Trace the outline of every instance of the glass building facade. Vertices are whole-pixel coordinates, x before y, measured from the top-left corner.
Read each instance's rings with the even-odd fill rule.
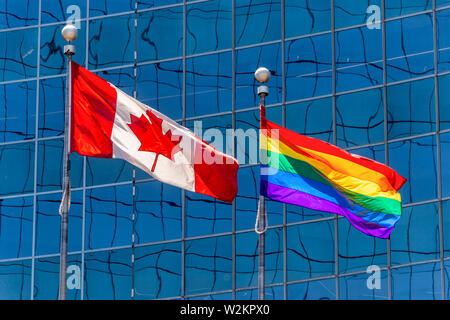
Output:
[[[0,299],[56,299],[58,295],[60,218],[58,210],[62,194],[62,168],[66,64],[60,32],[67,20],[75,19],[79,30],[74,60],[143,102],[192,129],[198,120],[204,129],[250,131],[259,127],[257,85],[253,73],[261,65],[272,71],[267,100],[267,118],[297,132],[332,143],[352,152],[387,164],[409,180],[401,190],[403,215],[388,241],[366,236],[351,226],[345,218],[267,200],[269,228],[266,233],[266,299],[450,299],[450,0],[199,0],[0,0]],[[258,136],[249,134],[245,140],[232,142],[234,155],[243,154],[238,176],[238,194],[232,205],[161,183],[124,161],[83,157],[72,153],[72,194],[69,220],[68,293],[69,299],[257,299],[258,237],[254,230],[259,190],[259,166],[253,152]],[[371,282],[374,275],[379,275],[379,283]]]

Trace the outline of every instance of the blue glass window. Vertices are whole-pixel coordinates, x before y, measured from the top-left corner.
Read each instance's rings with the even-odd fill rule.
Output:
[[[232,215],[232,207],[230,203],[225,203],[208,196],[192,192],[186,191],[186,210],[185,214],[186,218],[186,234],[188,237],[193,236],[204,235],[231,231]]]
[[[136,299],[158,299],[177,296],[180,296],[181,290],[181,243],[178,242],[159,245],[140,247],[136,248],[134,269],[135,271],[135,295]]]
[[[248,108],[256,106],[259,106],[260,99],[257,94],[257,87],[262,85],[254,79],[254,72],[258,67],[263,66],[270,70],[271,77],[267,85],[269,86],[269,94],[266,98],[266,105],[282,102],[282,72],[281,68],[282,58],[281,44],[277,43],[260,47],[249,48],[236,51],[236,109]]]
[[[231,236],[223,236],[210,238],[186,241],[185,250],[185,290],[186,294],[194,294],[206,292],[221,291],[231,289],[232,285],[232,242]]]
[[[440,129],[442,130],[450,128],[450,91],[447,89],[450,88],[450,75],[448,75],[439,77],[439,81],[438,85],[439,89],[439,113]]]
[[[450,4],[450,0],[436,0],[436,7],[440,7],[445,6]]]
[[[441,152],[441,173],[442,193],[442,197],[446,197],[450,196],[450,164],[448,160],[450,157],[450,133],[445,133],[440,136]]]
[[[135,0],[107,0],[109,1],[101,0],[89,0],[89,13],[90,17],[99,16],[118,13],[123,12],[134,11],[135,7]]]
[[[20,143],[22,144],[0,146],[0,195],[5,195],[17,193],[25,193],[33,191],[34,175],[34,154],[35,152],[34,143]]]
[[[386,23],[386,36],[387,74],[388,82],[397,81],[431,74],[434,70],[433,37],[433,26],[431,14],[425,14],[402,19],[390,21]]]
[[[36,87],[36,81],[27,81],[25,82],[0,85],[0,102],[2,106],[0,109],[0,142],[6,142],[18,140],[25,140],[34,138],[35,132],[35,123]]]
[[[86,249],[94,249],[117,246],[122,246],[131,244],[132,232],[132,185],[120,185],[120,186],[90,189],[86,191],[86,201],[85,224],[86,228],[85,235],[85,245]]]
[[[37,72],[37,65],[36,61],[37,51],[37,42],[36,40],[38,35],[37,28],[33,28],[31,29],[19,30],[0,33],[0,59],[1,63],[0,72],[0,81],[5,81],[22,79],[35,77]]]
[[[35,259],[34,278],[34,285],[33,298],[36,300],[58,300],[59,280],[60,257],[50,257],[48,258]],[[73,267],[78,269],[75,272],[81,277],[81,255],[68,255],[67,262],[67,267],[70,268],[67,276],[68,277],[67,296],[67,300],[80,300],[81,296],[81,278],[80,283],[70,281],[70,276],[74,273],[70,272]],[[72,287],[71,283],[76,284]]]
[[[42,23],[49,23],[60,22],[65,21],[72,17],[72,15],[78,13],[77,10],[79,10],[80,18],[86,18],[86,0],[42,0],[41,7],[41,15]],[[70,7],[74,5],[76,7]]]
[[[236,235],[236,287],[239,288],[249,287],[253,286],[257,286],[258,280],[258,259],[259,249],[258,235],[254,232],[249,232],[247,233],[241,233]]]
[[[285,50],[286,84],[286,101],[308,98],[316,96],[320,96],[332,93],[332,48],[331,35],[326,34],[313,37],[304,38],[286,42]]]
[[[34,25],[38,23],[39,10],[39,1],[19,0],[3,0],[0,5],[0,29],[13,28]]]
[[[56,194],[41,195],[37,197],[36,212],[36,255],[56,254],[60,252],[60,225],[61,217],[59,213],[59,209],[62,198],[62,193],[54,193]],[[69,214],[68,252],[81,251],[82,241],[82,191],[71,192],[71,202]]]
[[[183,87],[183,69],[182,60],[146,65],[138,67],[136,80],[137,86],[137,99],[141,102],[157,110],[174,120],[183,118],[183,97],[182,93]]]
[[[211,1],[203,2],[192,4],[188,4],[186,8],[187,29],[186,32],[186,50],[188,55],[198,53],[209,51],[213,51],[230,48],[232,44],[232,2],[228,0],[215,0]]]
[[[2,290],[0,290],[0,300],[29,300],[31,291],[31,260],[22,260],[18,261],[0,263],[0,283],[2,283]]]
[[[134,28],[134,15],[119,16],[101,19],[97,19],[90,21],[89,30],[89,69],[96,69],[117,66],[117,65],[130,64],[134,62],[135,33]]]
[[[0,259],[7,259],[24,257],[28,257],[32,255],[33,211],[33,197],[22,198],[0,199]]]
[[[392,139],[434,131],[436,126],[435,105],[435,87],[433,78],[423,80],[415,81],[387,87],[388,129],[388,139]]]
[[[338,146],[343,147],[351,147],[359,145],[369,144],[379,142],[384,140],[384,116],[383,93],[383,89],[373,89],[370,90],[343,95],[336,97],[336,116],[337,136]]]
[[[450,255],[450,237],[446,236],[445,236],[450,230],[450,200],[449,200],[442,202],[442,210],[443,222],[444,242],[444,256],[447,257]]]
[[[422,205],[408,207],[402,209],[402,215],[391,234],[391,261],[392,265],[409,263],[426,260],[439,259],[439,207],[438,203],[431,203]]]
[[[392,281],[392,299],[397,300],[441,300],[441,278],[440,263],[431,263],[427,264],[417,265],[395,269],[392,269],[391,277]]]
[[[138,36],[137,45],[137,56],[139,62],[144,61],[164,59],[183,55],[183,7],[172,7],[166,9],[147,11],[138,15],[138,27],[137,32]]]
[[[238,169],[238,192],[235,199],[236,207],[236,229],[238,230],[253,229],[255,224],[259,193],[259,166],[254,166],[250,167],[246,167]]]
[[[57,25],[55,26],[41,28],[40,53],[40,76],[44,76],[62,74],[66,72],[66,64],[67,58],[64,54],[64,46],[68,43],[61,37],[61,31],[64,25]],[[74,59],[77,63],[84,66],[85,64],[85,57],[86,53],[85,44],[86,46],[85,34],[86,30],[84,22],[80,24],[81,28],[78,31],[78,38],[72,43],[76,48],[76,52]]]
[[[436,15],[437,17],[437,21],[436,25],[437,27],[437,31],[438,61],[438,72],[444,72],[450,70],[450,37],[447,31],[450,27],[450,10],[444,10],[440,11],[437,11]]]
[[[336,300],[336,281],[333,277],[333,279],[327,279],[321,280],[288,285],[288,300]]]
[[[346,273],[360,270],[364,270],[370,265],[376,265],[380,267],[386,266],[387,262],[387,243],[384,239],[368,236],[357,229],[350,224],[347,219],[342,218],[338,220],[339,236],[338,242],[339,246],[339,273]]]
[[[372,16],[375,12],[371,11],[367,12],[370,6],[378,6],[381,20],[381,0],[370,0],[366,1],[354,0],[334,0],[335,12],[335,28],[342,28],[350,26],[355,25],[365,24]],[[370,19],[369,22],[373,22]]]
[[[232,100],[232,84],[231,80],[232,60],[231,52],[226,52],[218,54],[209,55],[188,59],[186,62],[186,117],[192,117],[212,113],[216,113],[231,110]]]
[[[381,271],[380,274],[379,284],[379,288],[376,287],[376,282],[372,284],[375,286],[372,290],[368,286],[369,281],[368,278],[375,273],[372,272],[367,273],[352,275],[348,276],[339,278],[339,291],[340,299],[345,300],[385,300],[389,299],[388,275],[386,271]]]
[[[377,85],[383,83],[383,61],[382,38],[382,33],[381,29],[370,29],[366,26],[358,28],[341,31],[336,33],[335,41],[336,59],[336,88],[337,92],[350,90]]]
[[[325,31],[331,29],[331,0],[285,0],[285,29],[286,37],[292,37],[312,33]]]
[[[334,274],[335,270],[334,235],[334,220],[317,222],[291,226],[287,227],[287,259],[288,281],[303,279]]]
[[[125,300],[131,298],[131,249],[123,249],[121,250],[115,250],[89,253],[85,254],[85,258],[84,265],[85,269],[84,276],[84,299],[89,300]]]
[[[37,179],[37,187],[38,191],[61,190],[63,181],[62,177],[63,171],[63,159],[64,139],[53,139],[51,140],[46,140],[38,142],[38,156]],[[71,153],[70,157],[71,161],[70,180],[71,178],[71,187],[76,188],[82,186],[83,158],[76,153]]]
[[[153,181],[149,182],[136,184],[135,212],[136,216],[135,227],[135,242],[139,244],[144,243],[174,239],[181,238],[181,189],[168,184],[164,184],[158,181]]]
[[[387,19],[392,17],[404,15],[420,11],[428,10],[432,8],[432,1],[428,0],[410,0],[406,1],[400,0],[387,0],[385,6],[385,14]]]
[[[64,115],[66,88],[66,77],[60,77],[56,78],[44,79],[39,82],[40,86],[39,103],[39,137],[43,137],[60,136],[64,134],[64,121],[65,113]]]
[[[135,87],[134,70],[133,68],[119,68],[121,69],[106,70],[95,73],[102,78],[109,82],[123,91],[129,96],[133,97],[134,87]]]
[[[271,287],[265,288],[265,295],[264,299],[267,300],[283,300],[284,298],[284,290],[283,286],[273,286]]]
[[[403,204],[433,199],[437,198],[437,161],[435,135],[425,137],[402,141],[389,144],[389,165],[401,175],[407,179],[407,181],[400,190],[401,198]]]
[[[133,166],[125,160],[117,159],[105,159],[101,158],[87,157],[86,160],[86,185],[88,186],[105,184],[118,182],[131,181],[132,179],[132,174]]]
[[[170,5],[172,4],[183,3],[183,0],[137,0],[138,9],[140,10],[143,9],[152,8],[160,6]],[[122,0],[117,0],[120,1]]]
[[[279,283],[283,282],[283,229],[281,228],[276,228],[272,229],[268,229],[265,233],[265,284],[272,284]]]
[[[236,46],[241,46],[281,39],[281,4],[280,0],[241,0],[236,2],[235,12],[236,26]]]

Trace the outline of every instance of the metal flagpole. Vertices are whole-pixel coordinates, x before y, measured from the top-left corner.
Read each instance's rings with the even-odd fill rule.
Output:
[[[68,236],[68,218],[71,200],[70,193],[70,157],[71,117],[71,102],[72,98],[71,93],[72,89],[71,80],[71,65],[72,57],[75,53],[75,46],[69,43],[76,39],[78,34],[77,28],[74,26],[69,24],[64,27],[61,32],[62,36],[69,44],[64,46],[64,53],[67,57],[67,69],[66,92],[64,138],[63,169],[63,194],[61,204],[59,210],[61,217],[60,244],[60,265],[59,288],[59,300],[66,300],[67,286],[66,277],[67,279],[67,258]]]
[[[265,206],[265,197],[261,195],[259,197],[257,217],[255,226],[255,230],[259,235],[259,252],[258,275],[258,300],[265,300],[265,294],[264,290],[265,286],[265,232],[267,228],[267,214]],[[262,122],[262,117],[266,118],[265,117],[265,98],[269,92],[268,86],[262,85],[258,87],[258,95],[260,98],[260,117]],[[255,72],[255,79],[260,83],[266,83],[270,78],[270,71],[263,67],[259,67]],[[261,138],[260,141],[261,144]]]

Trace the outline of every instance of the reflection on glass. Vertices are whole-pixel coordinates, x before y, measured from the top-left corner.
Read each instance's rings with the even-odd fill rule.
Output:
[[[286,37],[293,37],[311,33],[315,33],[330,30],[331,28],[331,2],[328,0],[285,0],[285,29]]]
[[[85,224],[86,228],[85,235],[85,249],[94,249],[111,247],[127,245],[131,245],[132,225],[131,217],[132,213],[132,185],[122,185],[120,186],[90,189],[86,191],[86,201]]]
[[[389,300],[389,295],[388,275],[387,271],[378,271],[381,273],[375,274],[372,270],[371,272],[347,276],[339,278],[339,298],[343,300]],[[378,280],[374,278],[379,276]],[[374,277],[373,281],[370,277]]]
[[[228,0],[214,0],[212,1],[203,2],[192,4],[188,4],[186,8],[187,29],[186,32],[186,50],[188,55],[202,52],[226,49],[231,47],[232,35],[232,2]]]
[[[59,212],[59,207],[63,196],[60,192],[55,194],[41,195],[37,197],[36,208],[36,237],[35,241],[36,245],[35,254],[39,255],[56,254],[60,252],[60,224],[61,218]],[[82,201],[82,191],[71,192],[71,202],[69,214],[69,227],[68,252],[79,251],[82,249]]]
[[[281,37],[281,0],[241,0],[236,2],[235,12],[236,26],[236,46],[242,46],[262,42],[277,40]]]
[[[444,72],[450,70],[450,36],[447,31],[450,27],[450,10],[436,11],[437,22],[436,23],[437,33],[438,67],[438,72]]]
[[[431,0],[410,0],[406,1],[400,0],[387,0],[385,7],[385,12],[386,18],[392,18],[390,17],[400,16],[412,13],[431,9],[433,5]],[[436,0],[439,1],[441,0]]]
[[[34,159],[35,147],[34,143],[22,143],[14,145],[8,145],[0,146],[0,195],[5,195],[17,193],[25,193],[33,191],[34,175]]]
[[[18,27],[34,25],[38,23],[39,9],[39,1],[19,0],[3,0],[0,4],[0,29],[14,28]]]
[[[387,242],[383,239],[369,236],[361,232],[351,225],[348,220],[343,218],[338,220],[338,230],[339,238],[338,242],[339,248],[339,272],[344,273],[367,269],[367,266],[374,265],[381,267],[387,266]]]
[[[121,16],[92,20],[90,21],[89,30],[89,69],[96,69],[117,66],[117,65],[130,64],[134,62],[134,42],[135,38],[134,23],[134,15],[125,15]]]
[[[36,40],[38,35],[37,28],[5,32],[0,32],[0,56],[2,62],[0,66],[0,81],[5,81],[22,79],[35,77],[37,72],[37,65],[36,61],[37,49],[37,42]]]
[[[290,226],[287,229],[287,268],[288,272],[287,276],[289,281],[328,275],[333,274],[335,269],[334,238],[334,220]]]
[[[396,225],[391,235],[391,264],[403,264],[420,261],[439,258],[439,207],[438,203],[432,203],[421,205],[408,207],[402,209],[402,216]]]
[[[286,87],[286,101],[308,98],[316,96],[320,96],[332,93],[332,43],[330,34],[304,38],[286,42],[285,49]]]
[[[382,29],[370,29],[365,26],[357,28],[341,31],[336,33],[335,41],[336,59],[336,90],[339,92],[377,85],[383,83],[383,70]]]
[[[392,299],[397,300],[441,300],[441,278],[440,263],[430,263],[428,264],[424,264],[406,267],[392,269],[391,273],[392,287]]]
[[[337,136],[338,146],[343,147],[350,147],[384,141],[384,116],[383,93],[383,89],[373,89],[339,96],[336,99]]]
[[[381,0],[370,0],[366,1],[354,0],[334,0],[335,14],[335,28],[342,28],[354,25],[366,24],[368,22],[372,22],[372,18],[377,12],[376,10],[379,8],[380,18],[381,19]],[[369,10],[368,11],[369,7],[374,5],[378,7],[377,9]]]
[[[62,136],[64,133],[64,115],[65,103],[66,81],[66,77],[59,77],[57,78],[45,79],[40,81],[39,106],[39,137]]]
[[[136,248],[134,269],[135,271],[135,293],[137,299],[158,299],[179,296],[181,288],[181,243],[177,242],[168,244],[140,247]]]
[[[35,260],[34,277],[33,298],[36,300],[58,300],[60,264],[60,256],[56,257],[42,258]],[[81,255],[68,255],[67,262],[68,271],[67,276],[68,276],[67,287],[67,300],[80,300],[81,296],[81,270]]]
[[[68,43],[61,37],[61,31],[64,25],[57,25],[55,26],[41,28],[40,51],[40,76],[44,76],[62,74],[66,72],[66,62],[67,58],[64,54],[64,46]],[[74,60],[79,64],[83,66],[85,65],[85,56],[86,52],[85,45],[86,45],[85,34],[86,30],[84,21],[80,26],[77,39],[72,43],[76,48],[76,53]]]
[[[231,84],[232,57],[230,52],[217,54],[202,56],[186,60],[186,117],[190,117],[226,111],[230,111],[232,103],[232,82]]]
[[[424,14],[403,19],[390,21],[386,23],[386,38],[387,72],[388,82],[397,81],[426,75],[432,73],[434,69],[432,14]]]
[[[239,50],[236,51],[236,109],[242,109],[259,106],[260,100],[257,94],[257,87],[261,84],[256,81],[254,77],[254,71],[260,66],[266,67],[271,73],[269,84],[269,94],[266,98],[266,105],[282,102],[282,78],[281,63],[282,57],[281,44],[277,43],[275,44]]]
[[[387,87],[388,129],[388,139],[392,139],[434,131],[436,122],[435,111],[435,87],[433,78],[422,80]]]
[[[33,207],[33,197],[28,197],[24,198],[1,199],[0,202],[0,259],[7,259],[23,257],[28,257],[32,255]]]
[[[333,277],[333,279],[329,279],[293,284],[288,285],[288,299],[291,300],[336,300],[336,281]]]
[[[389,166],[408,180],[399,191],[401,195],[402,204],[433,199],[437,198],[437,165],[436,146],[435,135],[425,137],[402,141],[389,144]]]
[[[157,110],[174,120],[183,118],[183,97],[182,93],[183,87],[183,67],[182,60],[174,60],[176,61],[139,66],[137,70],[137,76],[136,80],[137,90],[137,99],[143,103]]]
[[[101,0],[89,0],[89,16],[91,17],[118,13],[123,12],[134,11],[135,7],[135,0],[111,0],[107,1]],[[141,2],[142,0],[137,1]]]
[[[144,243],[181,238],[181,190],[176,187],[156,181],[136,184],[135,212],[136,216],[135,227],[135,239],[136,243]]]
[[[38,157],[37,180],[37,187],[38,191],[62,190],[63,159],[64,139],[54,139],[52,140],[46,140],[38,142]],[[82,185],[82,174],[83,158],[76,153],[71,153],[70,157],[71,159],[71,168],[70,172],[71,186],[75,188]]]
[[[138,23],[137,32],[138,36],[137,49],[138,62],[164,59],[183,55],[183,7],[174,7],[172,8],[149,11],[138,14]]]
[[[185,248],[185,290],[186,294],[193,294],[231,289],[232,285],[232,247],[231,236],[223,236],[210,238],[186,241]]]
[[[0,85],[0,142],[6,142],[18,140],[25,140],[34,138],[35,132],[35,116],[36,94],[36,81],[27,81],[25,82]]]
[[[67,21],[73,14],[79,13],[81,18],[86,18],[86,0],[41,0],[41,23],[50,23]],[[73,5],[77,7],[69,7]]]
[[[31,284],[31,260],[20,260],[16,261],[0,263],[0,283],[2,284],[2,288],[0,291],[0,300],[30,300]]]
[[[115,250],[89,253],[85,254],[84,267],[84,299],[89,300],[126,300],[131,298],[131,249],[124,249],[120,250]]]

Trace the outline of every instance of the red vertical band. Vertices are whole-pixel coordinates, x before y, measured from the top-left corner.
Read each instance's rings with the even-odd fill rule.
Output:
[[[75,152],[85,156],[108,158],[112,158],[112,145],[111,136],[116,110],[117,94],[116,89],[111,86],[108,82],[82,67],[72,61],[72,108],[71,131],[71,152]]]

